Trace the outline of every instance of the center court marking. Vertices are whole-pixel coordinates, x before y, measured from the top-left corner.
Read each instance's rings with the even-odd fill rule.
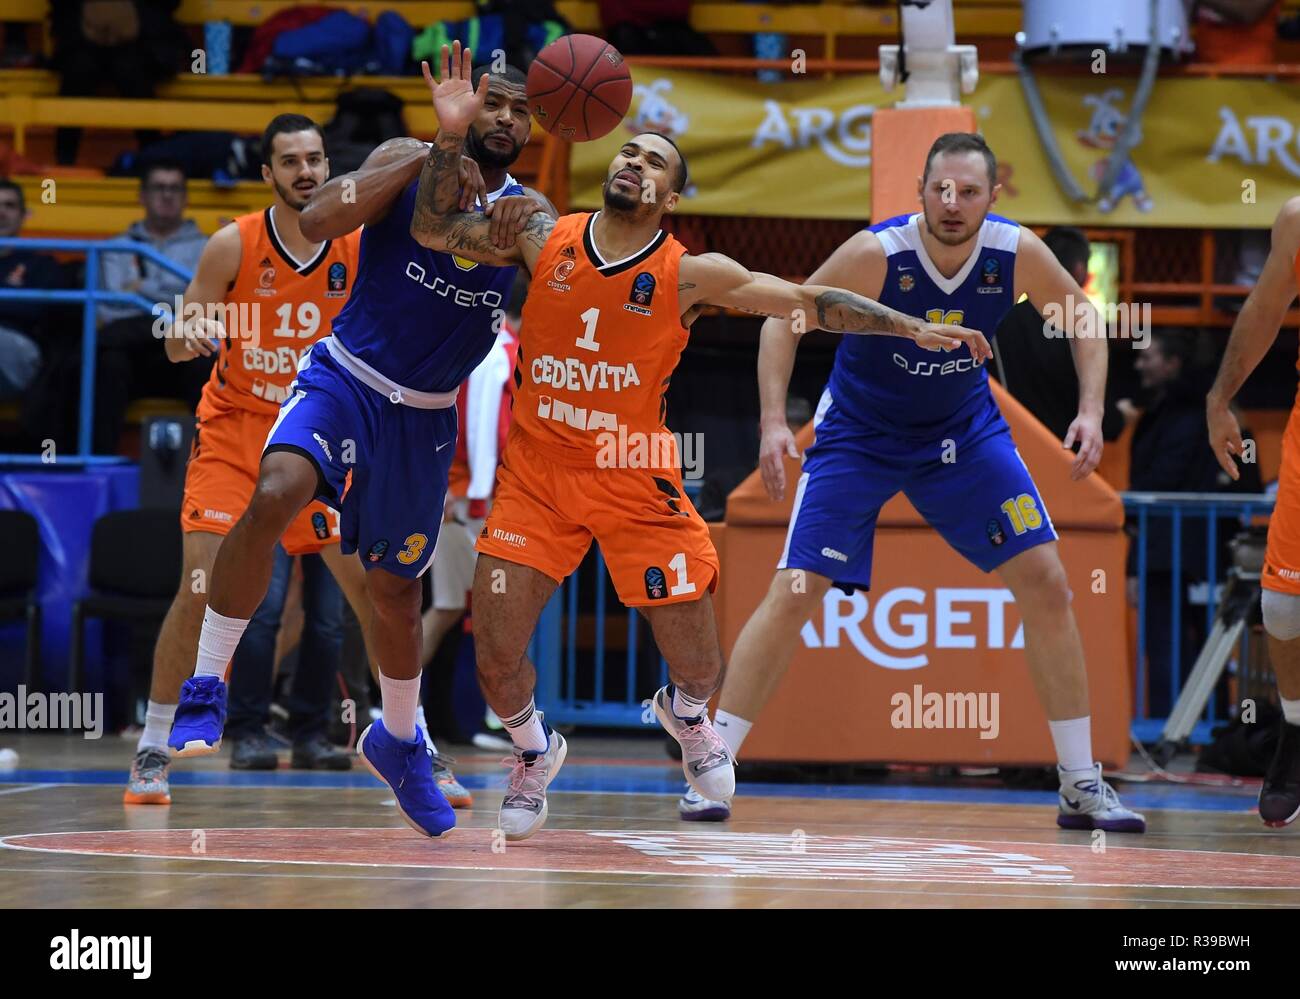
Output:
[[[1300,857],[1109,846],[1104,853],[1095,853],[1090,845],[967,841],[942,839],[705,832],[602,830],[544,830],[530,840],[493,852],[493,830],[462,827],[443,842],[422,840],[405,828],[203,828],[203,852],[195,852],[194,829],[124,830],[13,835],[0,839],[0,845],[9,849],[146,859],[320,865],[739,878],[763,878],[1094,887],[1300,889]]]

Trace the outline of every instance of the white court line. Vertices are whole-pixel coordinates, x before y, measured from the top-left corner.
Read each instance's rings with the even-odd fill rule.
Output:
[[[0,791],[0,795],[23,793],[30,791],[34,791],[61,786],[56,783],[42,783],[30,785],[21,785],[5,789]]]
[[[870,895],[915,895],[987,898],[1005,902],[1010,899],[1042,899],[1060,902],[1083,902],[1152,903],[1166,906],[1253,907],[1295,908],[1295,904],[1214,899],[1173,899],[1165,897],[1126,897],[1099,895],[1008,893],[944,891],[908,889],[841,888],[808,886],[769,886],[731,883],[719,877],[720,884],[684,884],[676,882],[567,880],[551,878],[490,878],[478,876],[454,877],[440,876],[350,875],[228,871],[128,871],[40,867],[22,868],[0,867],[0,873],[77,874],[136,877],[151,876],[195,878],[214,877],[334,880],[395,881],[405,883],[443,882],[477,884],[496,884],[547,887],[555,886],[645,888],[671,890],[733,891]],[[468,874],[479,869],[462,869]],[[1104,886],[1121,890],[1124,886]]]

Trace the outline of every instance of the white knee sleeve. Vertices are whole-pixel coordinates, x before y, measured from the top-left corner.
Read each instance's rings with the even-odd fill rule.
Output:
[[[1289,641],[1300,637],[1300,596],[1281,593],[1265,589],[1262,593],[1261,603],[1265,630],[1271,636],[1282,641]]]

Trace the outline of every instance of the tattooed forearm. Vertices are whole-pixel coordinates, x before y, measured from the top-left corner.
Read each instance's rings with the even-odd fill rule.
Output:
[[[430,148],[420,175],[412,222],[413,230],[436,233],[447,214],[456,210],[459,200],[459,172],[464,136],[446,134],[440,131]]]
[[[818,318],[817,325],[826,330],[841,332],[872,332],[911,337],[919,324],[917,320],[864,297],[847,291],[831,289],[818,293],[814,299]]]

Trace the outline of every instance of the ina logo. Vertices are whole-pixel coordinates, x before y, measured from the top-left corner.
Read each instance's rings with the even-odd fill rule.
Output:
[[[341,292],[345,290],[347,282],[347,269],[345,264],[341,262],[335,262],[330,267],[328,273],[328,287],[330,292]]]
[[[995,258],[990,257],[985,259],[982,272],[983,283],[987,285],[995,285],[999,283],[1000,277],[1000,266],[999,261]]]
[[[367,555],[368,560],[372,563],[380,562],[385,556],[388,550],[389,542],[385,539],[381,539],[372,544]]]
[[[915,286],[915,279],[912,274],[904,272],[899,275],[898,287],[900,292],[906,293],[911,291]]]
[[[996,518],[991,518],[986,525],[986,532],[989,542],[994,546],[1000,546],[1005,542],[1006,538],[1000,523]]]
[[[646,594],[648,598],[653,600],[662,599],[667,596],[666,579],[664,572],[658,567],[652,566],[647,568],[644,575]]]
[[[633,282],[629,301],[635,304],[646,306],[651,304],[656,285],[655,277],[648,272],[639,272]]]
[[[330,537],[330,533],[326,517],[323,512],[317,511],[311,515],[311,522],[317,538],[324,541]]]

